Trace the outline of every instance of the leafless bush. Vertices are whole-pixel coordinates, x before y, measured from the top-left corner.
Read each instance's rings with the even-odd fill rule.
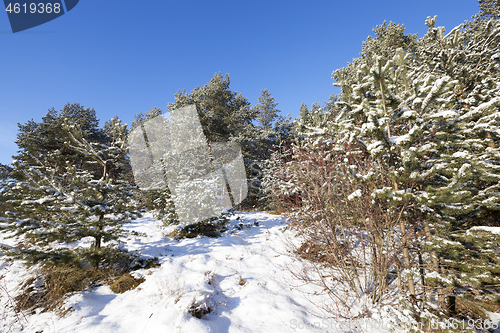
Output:
[[[4,301],[2,312],[0,312],[0,323],[5,322],[8,317],[13,315],[16,318],[15,323],[7,325],[7,324],[0,325],[0,329],[5,330],[5,332],[11,332],[11,331],[16,323],[20,325],[22,330],[24,327],[23,322],[28,322],[23,312],[16,310],[16,302],[14,298],[10,293],[7,286],[6,282],[3,280],[4,276],[0,276],[0,298],[6,299],[5,303]]]
[[[162,279],[157,282],[157,288],[160,297],[167,296],[171,296],[175,297],[174,303],[178,303],[179,301],[184,295],[186,291],[185,288],[185,284],[177,274],[173,276]]]
[[[403,282],[401,272],[405,265],[404,257],[406,242],[405,229],[399,228],[405,224],[403,212],[405,203],[401,203],[399,211],[386,201],[371,196],[375,190],[390,186],[391,181],[380,165],[354,146],[335,147],[327,142],[315,142],[292,146],[291,158],[283,159],[275,154],[272,179],[267,181],[268,189],[275,196],[278,209],[284,212],[301,242],[294,244],[294,251],[307,260],[302,262],[303,266],[292,269],[292,273],[300,280],[320,286],[331,301],[316,305],[337,319],[353,319],[370,315],[370,309],[383,303],[391,290],[392,282],[397,280],[400,290]]]

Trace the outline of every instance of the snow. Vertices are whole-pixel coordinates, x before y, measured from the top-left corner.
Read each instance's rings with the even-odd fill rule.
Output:
[[[439,118],[441,117],[446,118],[450,118],[457,117],[458,115],[458,113],[454,110],[442,110],[430,116],[429,118]]]
[[[400,136],[395,136],[391,137],[388,139],[390,143],[392,143],[396,145],[399,145],[409,141],[410,140],[410,136],[407,134]]]
[[[467,152],[459,151],[460,152],[455,152],[452,156],[452,157],[459,158],[466,158],[468,157],[468,153]]]
[[[283,231],[286,224],[282,217],[261,212],[253,213],[239,213],[232,217],[228,231],[218,238],[203,237],[176,241],[166,236],[175,227],[165,227],[148,213],[125,227],[130,233],[121,246],[131,252],[137,251],[144,258],[159,258],[160,268],[134,270],[133,276],[146,278],[137,288],[121,294],[115,294],[105,285],[72,294],[65,301],[64,307],[70,310],[63,318],[52,312],[31,314],[13,312],[11,299],[21,292],[19,284],[32,275],[36,267],[28,269],[19,261],[11,262],[0,256],[0,331],[19,332],[92,332],[277,332],[344,332],[346,326],[334,320],[327,320],[315,316],[319,311],[306,297],[305,292],[312,294],[319,291],[312,287],[295,288],[297,284],[288,268],[297,259],[287,251],[287,243],[283,238],[291,231]],[[187,311],[193,303],[204,303],[213,311],[201,320],[192,316]],[[15,240],[0,232],[0,242],[15,246]],[[368,332],[386,332],[386,329],[370,329],[372,321],[366,321],[364,328],[368,327]],[[89,247],[88,240],[83,240],[68,247]]]
[[[21,204],[22,205],[29,205],[38,204],[42,205],[47,202],[53,201],[53,198],[49,196],[46,197],[42,198],[41,198],[37,200],[23,200]]]
[[[494,227],[480,226],[477,226],[473,227],[469,230],[480,230],[490,232],[494,234],[500,235],[500,227]]]
[[[469,112],[465,114],[460,117],[460,120],[469,120],[475,116],[478,115],[486,115],[488,114],[487,110],[493,110],[495,106],[499,105],[500,103],[500,97],[495,97],[493,98],[487,102],[485,102],[476,107],[473,107]]]
[[[135,277],[144,277],[145,281],[136,288],[121,294],[115,294],[105,285],[68,295],[63,306],[70,311],[62,317],[53,312],[29,314],[14,312],[12,298],[21,292],[20,284],[37,272],[37,267],[28,268],[18,261],[9,261],[0,255],[0,332],[92,332],[246,332],[387,332],[394,329],[394,324],[411,325],[413,320],[408,314],[386,306],[374,310],[372,318],[346,322],[315,316],[324,314],[313,304],[324,300],[318,287],[302,284],[293,277],[292,272],[301,266],[295,266],[300,259],[289,251],[289,244],[299,241],[290,229],[285,229],[286,223],[283,217],[260,212],[250,213],[237,213],[231,218],[229,229],[218,238],[202,237],[177,241],[166,236],[176,227],[166,227],[149,213],[127,225],[128,235],[122,239],[121,247],[132,253],[137,252],[144,258],[158,258],[161,266],[132,272]],[[213,310],[200,320],[187,312],[193,304],[209,307]],[[0,232],[0,242],[5,246],[16,246],[16,240]],[[70,248],[90,246],[89,239],[83,239],[79,243],[67,244]],[[500,234],[500,228],[493,229]]]
[[[408,110],[404,111],[401,117],[404,118],[409,118],[413,116],[415,116],[418,114],[415,111],[411,110]]]
[[[375,155],[379,153],[384,149],[384,145],[382,141],[375,141],[367,146],[367,150],[370,151],[371,154]]]
[[[372,122],[366,122],[368,123],[363,123],[361,130],[362,132],[371,131],[377,130],[376,129],[376,127],[374,123]]]
[[[353,193],[348,196],[348,200],[352,200],[357,197],[361,197],[362,195],[362,191],[359,189],[357,189],[357,190],[353,192]]]
[[[450,77],[448,76],[444,76],[444,77],[437,79],[430,91],[422,103],[422,110],[425,110],[426,108],[435,96],[441,89],[443,85],[447,83],[450,79]]]
[[[452,283],[453,282],[449,279],[440,275],[440,274],[434,271],[432,271],[426,275],[426,278],[439,280],[449,284],[451,285]]]

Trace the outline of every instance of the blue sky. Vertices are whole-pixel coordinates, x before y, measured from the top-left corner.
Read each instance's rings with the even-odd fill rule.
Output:
[[[423,36],[427,29],[424,23],[426,17],[438,15],[437,25],[445,25],[447,32],[479,11],[475,0],[370,1],[352,0],[275,1],[271,0],[224,1],[164,0],[135,1],[129,0],[82,0],[73,10],[59,18],[37,27],[13,34],[11,30],[6,12],[0,15],[0,163],[10,163],[17,148],[15,141],[18,124],[33,119],[38,122],[52,106],[58,111],[67,103],[78,103],[95,109],[101,125],[116,114],[129,125],[137,113],[159,106],[163,111],[179,89],[190,91],[194,88],[206,84],[215,73],[230,74],[232,90],[242,93],[252,104],[256,104],[261,89],[267,88],[275,98],[282,113],[297,117],[302,102],[309,106],[316,101],[322,103],[333,93],[339,93],[332,85],[331,73],[359,55],[362,41],[372,33],[372,28],[386,20],[404,24],[407,32]]]

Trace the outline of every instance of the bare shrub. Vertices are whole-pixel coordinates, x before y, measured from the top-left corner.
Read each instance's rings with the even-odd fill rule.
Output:
[[[0,278],[0,295],[2,298],[5,297],[7,301],[5,302],[2,310],[0,313],[0,323],[6,322],[6,319],[13,314],[15,318],[15,322],[7,326],[7,324],[4,324],[0,327],[7,332],[11,332],[15,327],[16,322],[23,330],[24,328],[23,323],[27,323],[27,320],[23,312],[16,310],[16,302],[14,298],[10,293],[7,286],[6,281],[5,283],[3,274]]]
[[[308,261],[302,261],[302,267],[291,269],[294,276],[302,281],[320,286],[331,301],[316,305],[337,319],[353,319],[366,316],[371,313],[370,309],[383,303],[390,290],[389,285],[394,279],[394,271],[399,273],[405,264],[400,261],[403,250],[401,233],[398,228],[403,217],[402,213],[405,203],[400,203],[403,207],[398,211],[386,201],[371,196],[374,191],[390,185],[391,181],[381,165],[369,158],[365,152],[347,144],[342,147],[335,147],[328,142],[311,141],[298,145],[292,146],[292,158],[286,161],[275,155],[274,181],[268,183],[269,189],[277,199],[277,209],[282,210],[301,241],[293,243],[294,251]],[[401,275],[398,281],[401,289]]]
[[[181,282],[180,276],[176,275],[167,277],[158,281],[157,284],[158,295],[161,299],[164,295],[171,296],[175,297],[174,302],[176,305],[186,292],[185,284],[183,281]]]

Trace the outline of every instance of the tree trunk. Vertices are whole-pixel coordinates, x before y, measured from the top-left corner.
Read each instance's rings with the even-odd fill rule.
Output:
[[[372,293],[372,297],[373,301],[379,304],[382,300],[383,295],[387,288],[387,278],[388,274],[387,263],[387,258],[384,252],[384,242],[382,237],[380,234],[380,230],[372,219],[368,220],[368,225],[372,238],[373,245],[372,246],[372,264],[374,272],[374,289]]]
[[[100,249],[101,247],[101,236],[96,236],[95,239],[95,247],[96,249]]]
[[[418,252],[419,270],[421,279],[422,291],[422,308],[423,310],[426,306],[427,299],[425,281],[425,273],[423,260],[422,255],[422,251],[420,247],[418,248]]]
[[[456,317],[457,316],[456,305],[456,301],[455,290],[452,290],[452,292],[447,298],[447,312],[448,316],[452,317]]]
[[[102,237],[100,234],[100,233],[103,229],[102,221],[104,218],[104,214],[101,214],[99,217],[99,221],[97,226],[97,230],[99,234],[96,236],[95,237],[95,247],[96,249],[100,249],[101,247],[101,243]]]
[[[444,292],[444,290],[440,281],[438,281],[437,293],[438,295],[438,303],[441,309],[445,310],[446,308]],[[436,252],[433,250],[431,251],[430,252],[431,258],[432,268],[436,273],[440,274],[439,268],[439,264]],[[431,241],[432,237],[430,229],[428,222],[428,220],[425,220],[424,225],[424,229],[427,241]]]
[[[403,256],[405,267],[406,269],[410,270],[411,268],[411,264],[408,246],[407,241],[406,229],[405,228],[404,222],[401,218],[399,222],[400,224],[400,229],[402,233],[402,240]],[[410,299],[412,304],[416,309],[417,305],[417,301],[416,296],[415,285],[413,277],[411,274],[407,275],[408,284],[408,288],[410,295]]]

